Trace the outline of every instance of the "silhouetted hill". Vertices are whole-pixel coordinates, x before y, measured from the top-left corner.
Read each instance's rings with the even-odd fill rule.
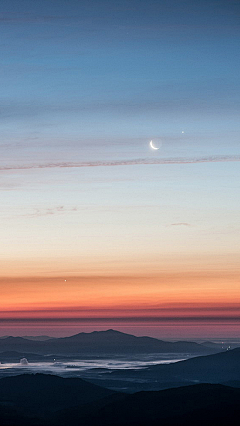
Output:
[[[100,354],[125,354],[160,353],[177,353],[204,354],[215,353],[217,350],[192,342],[167,342],[149,337],[139,337],[113,330],[102,331],[89,333],[80,333],[70,337],[49,339],[44,341],[38,341],[30,340],[19,337],[8,337],[4,339],[0,339],[0,352],[9,351],[28,352],[40,354],[60,354],[64,355],[71,354],[89,354],[93,355]]]
[[[219,385],[204,384],[184,387],[155,392],[139,392],[132,395],[113,393],[106,389],[91,384],[80,379],[69,379],[48,375],[36,374],[38,375],[25,375],[0,379],[0,426],[80,426],[170,426],[204,426],[214,426],[238,425],[240,413],[240,389]]]
[[[51,339],[55,339],[54,338],[46,335],[39,335],[37,336],[21,336],[23,338],[29,340],[43,341]],[[10,337],[14,337],[13,336],[5,335],[4,336],[0,336],[0,339],[5,339]],[[20,337],[20,336],[16,336],[19,337]]]
[[[113,371],[109,374],[102,374],[97,381],[93,379],[94,383],[120,390],[126,388],[128,392],[136,392],[142,390],[157,390],[199,383],[224,383],[230,381],[240,381],[240,348],[235,349],[207,356],[202,356],[196,357],[170,364],[159,364],[142,369],[120,370]]]
[[[189,379],[202,382],[205,381],[215,383],[217,383],[228,380],[240,380],[240,347],[232,350],[227,351],[211,355],[198,357],[193,358],[173,364],[163,365],[158,365],[149,367],[149,372],[155,376],[160,374],[161,376],[164,375],[169,378],[169,375],[180,377],[183,379]]]
[[[119,351],[131,352],[138,351],[142,352],[155,350],[167,353],[176,352],[178,353],[183,352],[200,353],[209,351],[203,346],[193,342],[182,341],[176,342],[168,342],[146,336],[139,337],[110,329],[106,331],[97,331],[90,333],[80,333],[73,336],[61,339],[69,344],[76,343],[80,343],[91,348],[97,345],[98,349],[121,352]]]
[[[240,389],[234,389],[219,385],[212,385],[204,384],[156,392],[142,392],[126,396],[125,398],[107,405],[99,410],[95,419],[91,421],[91,425],[106,426],[114,425],[117,426],[155,426],[159,425],[164,426],[217,425],[238,425],[240,412]],[[61,422],[65,425],[67,423]]]
[[[45,335],[40,335],[36,336],[22,336],[24,339],[38,341],[43,341],[52,339],[56,339],[53,337],[52,337]]]
[[[223,385],[237,388],[240,388],[240,380],[230,380],[222,383]]]
[[[225,349],[226,350],[228,345],[224,344],[216,343],[209,341],[203,341],[205,342],[201,342],[201,343],[203,346],[213,348],[219,351],[220,353],[221,349]]]
[[[38,374],[24,374],[19,376],[8,377],[0,379],[0,405],[7,404],[17,409],[19,408],[33,414],[45,414],[56,410],[85,404],[114,394],[115,392],[109,390],[95,385],[78,378],[62,378],[54,375]]]

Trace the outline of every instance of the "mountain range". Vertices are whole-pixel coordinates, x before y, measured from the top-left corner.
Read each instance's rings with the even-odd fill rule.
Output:
[[[0,352],[15,351],[25,353],[44,354],[68,355],[75,356],[84,354],[88,355],[119,354],[129,354],[133,355],[137,354],[162,353],[176,353],[199,354],[207,354],[219,352],[219,347],[211,347],[198,343],[185,341],[169,342],[146,336],[142,337],[138,337],[111,329],[106,331],[95,331],[91,333],[80,333],[69,337],[40,340],[35,340],[27,338],[10,336],[0,339]]]
[[[23,338],[29,340],[39,341],[43,341],[53,339],[55,338],[45,335],[30,336],[26,335],[27,336],[20,336]],[[13,336],[7,335],[3,335],[5,336],[0,336],[0,339],[5,339]],[[20,337],[19,335],[18,337]]]

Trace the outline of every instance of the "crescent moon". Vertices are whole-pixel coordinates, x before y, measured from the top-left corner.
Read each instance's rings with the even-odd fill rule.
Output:
[[[150,145],[151,148],[155,150],[158,150],[159,148],[154,146],[153,143],[153,141],[151,140],[149,145]]]

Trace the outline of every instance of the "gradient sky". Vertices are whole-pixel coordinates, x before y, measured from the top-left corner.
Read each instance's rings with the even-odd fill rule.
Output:
[[[240,241],[240,158],[239,81],[240,3],[234,0],[138,0],[124,1],[2,0],[0,7],[1,65],[0,69],[1,89],[0,187],[1,195],[0,218],[0,316],[1,334],[43,333],[62,335],[84,330],[114,328],[162,337],[211,337],[238,336],[240,331],[240,284],[239,263]],[[148,145],[151,139],[160,150],[152,151]]]

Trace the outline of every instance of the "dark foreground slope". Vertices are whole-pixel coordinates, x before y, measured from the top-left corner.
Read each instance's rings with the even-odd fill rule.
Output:
[[[8,426],[84,426],[162,426],[215,425],[222,426],[239,424],[240,408],[240,390],[225,386],[204,384],[184,387],[155,392],[141,392],[129,395],[113,393],[103,388],[98,387],[79,379],[65,379],[54,376],[44,375],[22,375],[22,376],[0,379],[0,386],[1,391],[0,400],[0,426]]]
[[[83,416],[81,412],[77,410],[69,410],[61,415],[55,423],[61,426],[83,424],[87,426],[163,426],[190,426],[215,425],[222,426],[239,424],[240,406],[240,390],[218,385],[213,385],[203,384],[168,390],[155,392],[142,392],[127,396],[123,399],[113,402],[102,407],[95,411],[94,415],[87,416]]]
[[[128,354],[133,355],[137,354],[162,353],[178,353],[203,354],[216,353],[219,349],[207,347],[203,345],[193,342],[168,342],[149,337],[138,337],[110,329],[106,331],[93,332],[89,333],[80,333],[70,337],[50,339],[45,341],[36,341],[25,339],[21,337],[8,337],[0,340],[0,352],[15,351],[25,353],[43,354],[79,355],[105,355]]]
[[[36,374],[24,374],[0,379],[0,406],[10,407],[24,413],[29,413],[33,415],[46,415],[60,409],[84,405],[106,397],[110,397],[114,392],[85,381],[79,378],[62,378],[54,375]]]
[[[98,426],[108,426],[112,425],[119,426],[155,426],[159,425],[163,426],[210,425],[238,425],[240,412],[240,389],[234,389],[219,385],[213,385],[203,384],[168,390],[155,392],[142,392],[128,396],[124,399],[110,404],[100,409],[92,424]]]

